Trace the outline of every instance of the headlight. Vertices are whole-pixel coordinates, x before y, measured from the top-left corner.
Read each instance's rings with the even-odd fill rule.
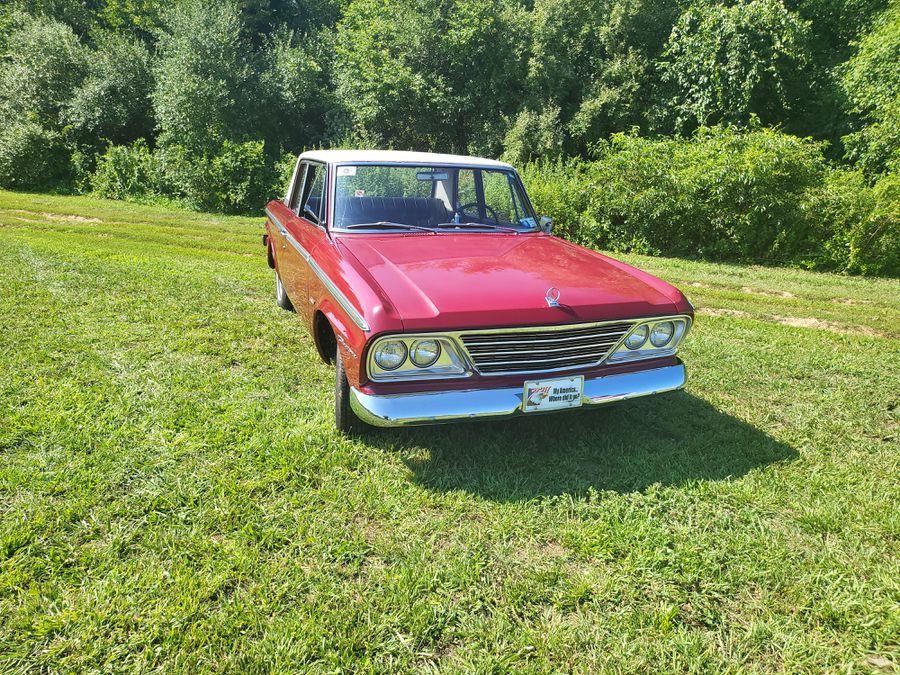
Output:
[[[414,380],[466,377],[473,373],[456,342],[451,335],[427,334],[393,335],[377,338],[369,349],[366,367],[369,377],[374,381],[391,381]]]
[[[379,367],[387,371],[395,370],[405,362],[407,355],[407,348],[403,341],[396,340],[381,342],[376,348],[374,354],[374,360]]]
[[[674,316],[655,319],[643,319],[605,361],[610,364],[636,361],[644,359],[651,359],[674,355],[690,327],[691,321],[690,316]]]
[[[650,341],[653,346],[658,347],[663,347],[671,341],[675,331],[674,324],[669,321],[654,324],[650,334]]]
[[[410,360],[417,366],[421,368],[426,368],[434,364],[438,359],[441,353],[440,343],[437,340],[421,340],[413,343],[410,353]]]
[[[625,339],[625,346],[632,350],[639,349],[647,341],[649,328],[646,324],[639,326]]]

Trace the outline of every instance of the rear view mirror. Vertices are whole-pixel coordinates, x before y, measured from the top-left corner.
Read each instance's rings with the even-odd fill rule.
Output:
[[[546,215],[540,217],[539,222],[541,229],[547,233],[547,234],[551,234],[552,230],[552,218]]]

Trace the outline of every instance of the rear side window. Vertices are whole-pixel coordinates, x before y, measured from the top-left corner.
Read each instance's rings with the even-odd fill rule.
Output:
[[[286,200],[287,205],[294,213],[298,213],[298,206],[300,201],[307,164],[303,162],[298,162],[288,188],[288,196]]]
[[[317,224],[321,222],[322,211],[324,204],[324,195],[326,171],[324,166],[316,164],[308,164],[302,197],[302,207],[298,215],[306,218]]]

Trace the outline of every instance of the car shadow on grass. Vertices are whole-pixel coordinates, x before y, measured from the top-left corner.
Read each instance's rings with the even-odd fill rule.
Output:
[[[641,491],[654,484],[678,485],[697,480],[721,480],[739,477],[756,468],[797,458],[798,452],[751,425],[718,410],[704,400],[685,392],[674,393],[573,413],[518,418],[511,420],[380,431],[370,435],[367,443],[400,453],[411,470],[417,483],[435,491],[460,490],[498,501],[515,501],[553,495],[586,493],[589,489],[628,492]]]

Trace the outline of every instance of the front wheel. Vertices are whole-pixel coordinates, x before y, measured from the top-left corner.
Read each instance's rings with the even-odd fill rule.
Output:
[[[335,355],[335,406],[334,411],[336,428],[343,433],[348,434],[361,431],[366,425],[354,413],[350,405],[350,390],[341,355],[340,350],[336,348]]]
[[[278,273],[277,268],[274,273],[275,274],[276,288],[276,304],[283,309],[290,311],[294,311],[294,308],[288,296]]]

